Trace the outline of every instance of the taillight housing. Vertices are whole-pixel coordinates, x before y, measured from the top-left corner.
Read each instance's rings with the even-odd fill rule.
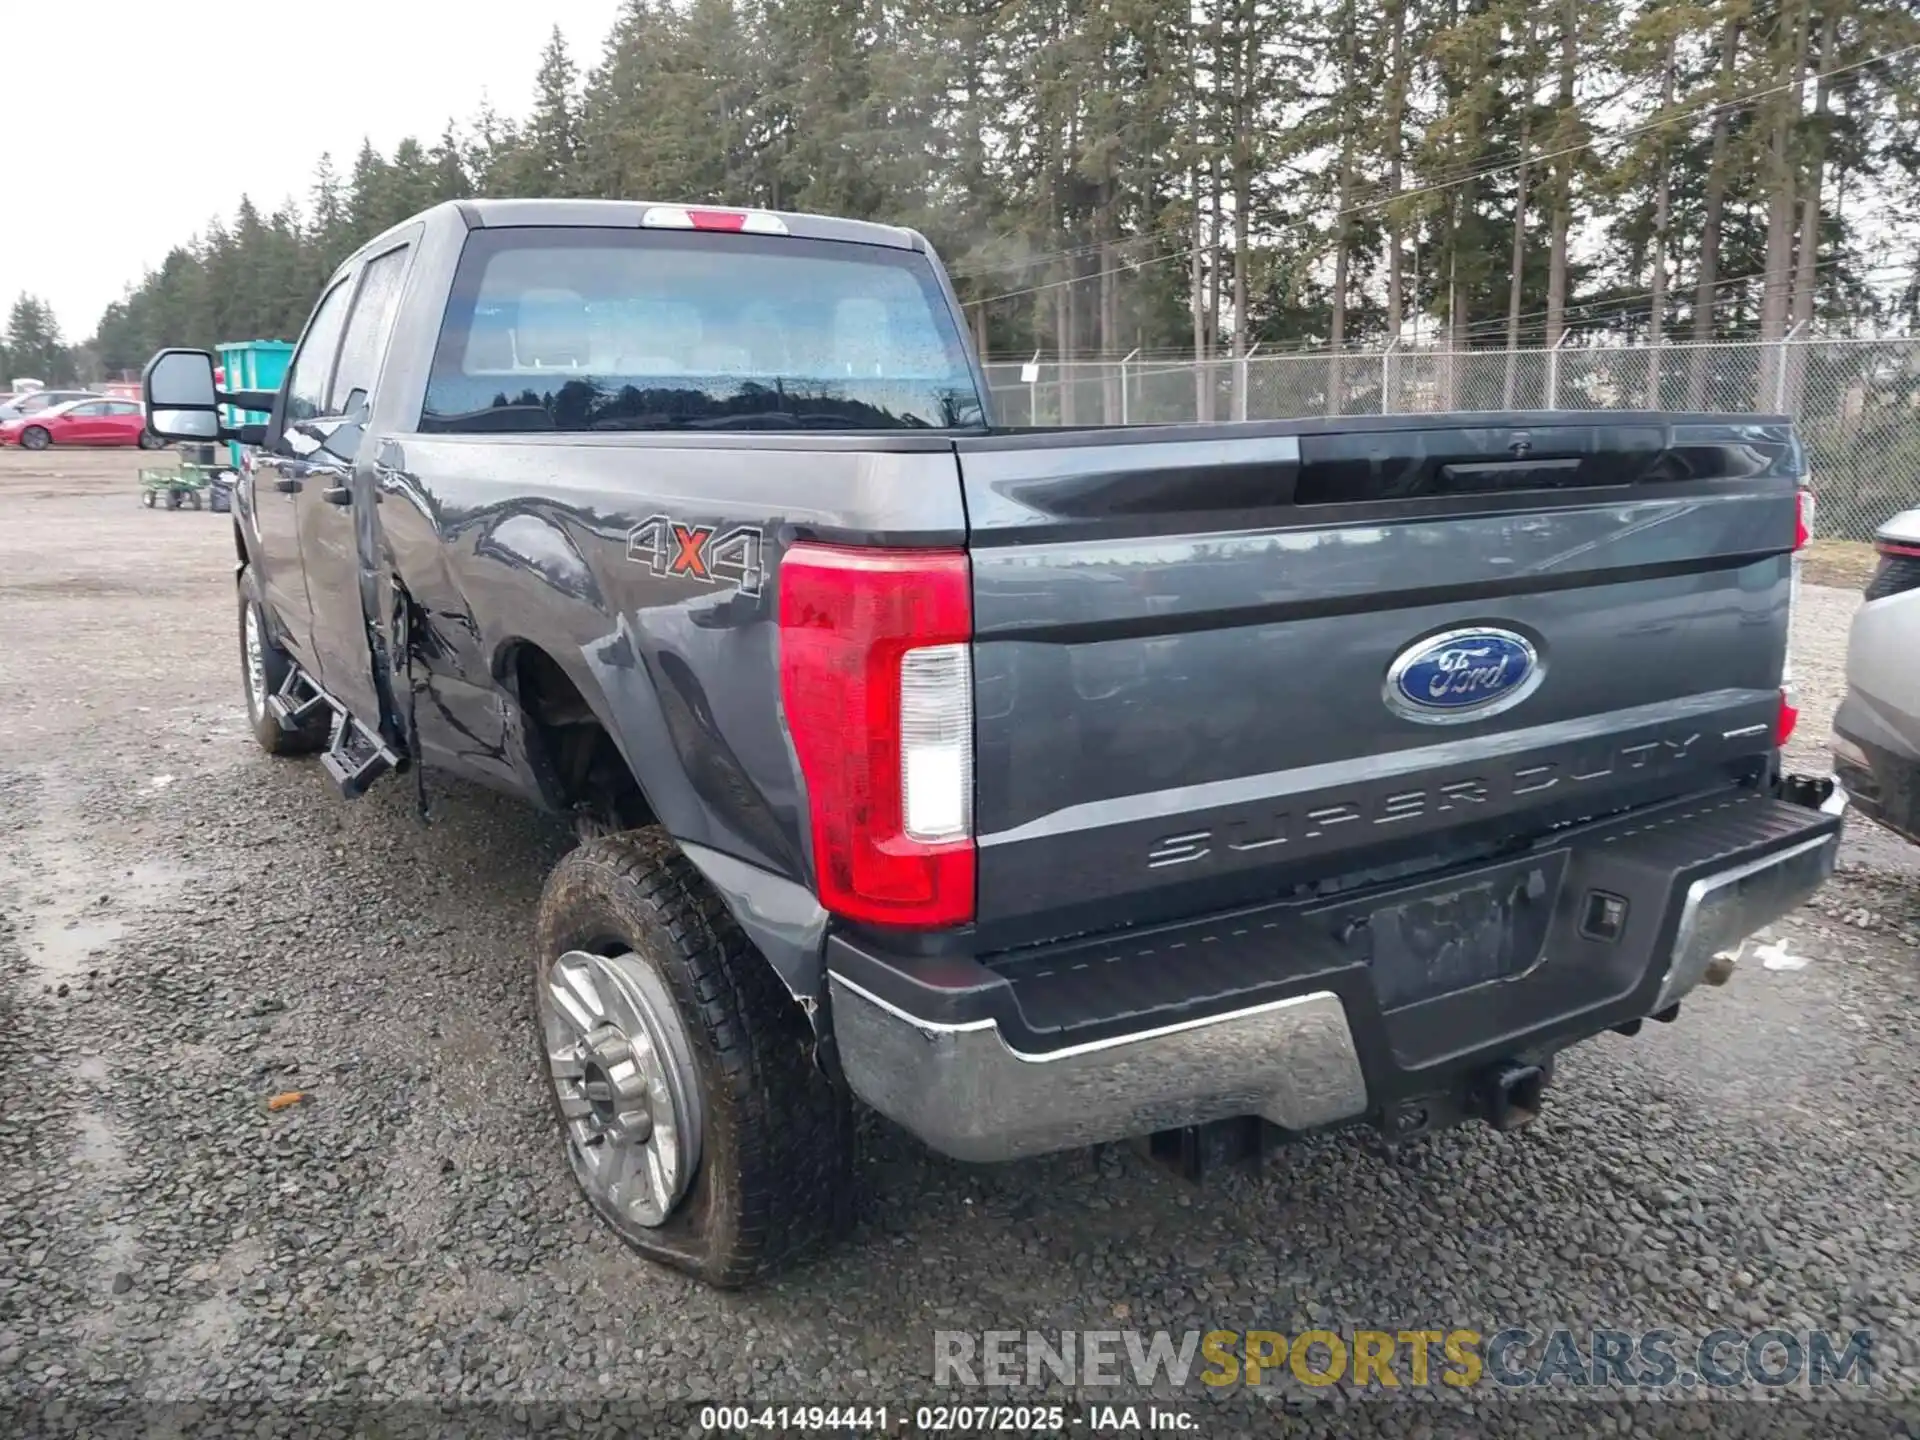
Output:
[[[781,689],[785,718],[806,785],[817,897],[830,913],[865,923],[926,929],[963,925],[974,918],[976,865],[972,825],[973,761],[971,572],[964,551],[851,548],[801,542],[787,549],[777,579]]]
[[[1776,746],[1784,748],[1797,728],[1800,712],[1797,702],[1797,693],[1790,684],[1782,686],[1777,715],[1775,735]]]
[[[1797,692],[1792,682],[1791,639],[1792,615],[1797,608],[1801,579],[1802,562],[1801,554],[1812,540],[1816,505],[1815,497],[1804,477],[1796,494],[1795,530],[1791,561],[1788,645],[1783,665],[1775,730],[1776,748],[1784,748],[1796,729],[1800,713]]]
[[[1864,588],[1864,599],[1869,602],[1920,589],[1920,542],[1896,539],[1883,534],[1876,539],[1875,546],[1879,559],[1875,570]]]
[[[707,207],[671,206],[650,206],[643,212],[641,223],[644,228],[656,228],[788,236],[790,230],[783,220],[770,212]]]

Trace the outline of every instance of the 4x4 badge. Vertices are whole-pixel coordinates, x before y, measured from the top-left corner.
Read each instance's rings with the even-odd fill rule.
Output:
[[[633,528],[628,535],[628,559],[645,564],[657,577],[688,579],[711,585],[730,579],[747,597],[758,597],[764,581],[762,532],[756,527],[740,526],[720,533],[716,527],[681,523],[666,515],[654,515]]]

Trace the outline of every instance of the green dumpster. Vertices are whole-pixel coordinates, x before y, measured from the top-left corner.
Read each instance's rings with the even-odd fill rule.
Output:
[[[295,347],[290,341],[255,340],[222,343],[217,348],[223,372],[223,388],[227,390],[252,390],[275,391],[279,389]],[[265,413],[239,410],[228,405],[222,408],[222,424],[229,427],[252,423],[265,423],[270,417]],[[237,441],[228,444],[231,467],[237,472],[241,466],[241,446]]]

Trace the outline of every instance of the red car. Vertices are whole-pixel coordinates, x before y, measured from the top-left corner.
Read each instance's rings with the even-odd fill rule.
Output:
[[[90,399],[71,401],[33,413],[0,422],[0,445],[16,445],[29,450],[40,450],[52,445],[135,446],[145,449],[158,448],[165,443],[146,429],[140,402],[104,396]]]

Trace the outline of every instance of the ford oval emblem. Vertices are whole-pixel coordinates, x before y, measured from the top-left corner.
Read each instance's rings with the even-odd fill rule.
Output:
[[[1401,653],[1389,669],[1384,694],[1388,707],[1405,717],[1425,723],[1452,723],[1484,718],[1515,706],[1533,693],[1545,675],[1536,647],[1523,636],[1503,628],[1483,627],[1452,630],[1425,638]]]

